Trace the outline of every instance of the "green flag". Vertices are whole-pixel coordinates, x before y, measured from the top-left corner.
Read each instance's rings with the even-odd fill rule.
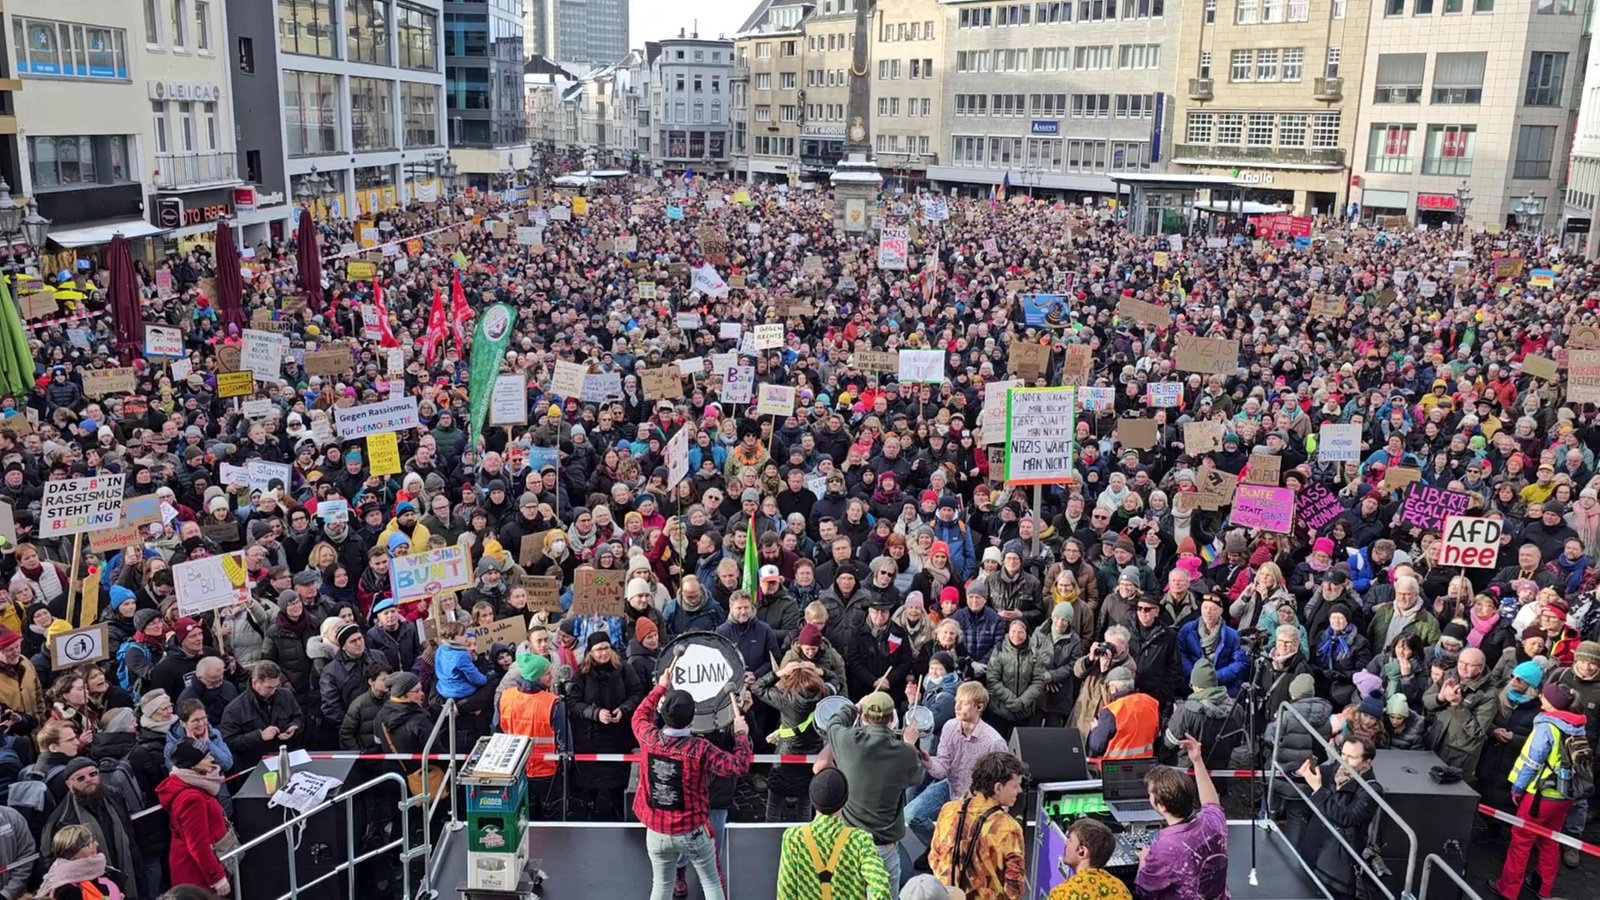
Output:
[[[744,552],[742,589],[749,594],[753,602],[759,596],[758,583],[759,560],[756,535],[754,530],[752,517],[747,524],[747,544]]]
[[[19,410],[32,386],[35,367],[20,313],[11,296],[9,283],[0,279],[0,394],[12,394],[17,400]]]
[[[494,381],[500,369],[515,319],[515,312],[510,306],[497,303],[484,311],[475,328],[471,347],[469,377],[469,446],[476,446],[486,419]]]

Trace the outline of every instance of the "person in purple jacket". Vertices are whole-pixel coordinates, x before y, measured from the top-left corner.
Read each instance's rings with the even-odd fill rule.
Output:
[[[1192,736],[1186,735],[1179,745],[1188,757],[1195,773],[1193,780],[1180,769],[1157,765],[1148,772],[1145,779],[1149,801],[1167,822],[1152,844],[1139,852],[1140,864],[1135,884],[1137,900],[1231,900],[1228,885],[1228,831],[1225,813],[1205,765],[1201,744]]]

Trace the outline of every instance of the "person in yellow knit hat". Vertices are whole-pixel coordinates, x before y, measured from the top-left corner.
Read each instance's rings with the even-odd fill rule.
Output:
[[[814,776],[809,787],[809,796],[816,815],[811,822],[786,829],[782,837],[776,895],[784,900],[892,900],[887,871],[869,833],[846,824],[841,814],[849,793],[847,778],[838,768],[826,768]]]

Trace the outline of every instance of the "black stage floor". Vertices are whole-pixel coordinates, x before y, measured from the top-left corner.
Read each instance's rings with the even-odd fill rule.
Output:
[[[548,875],[543,900],[597,900],[601,898],[647,898],[650,890],[650,868],[641,825],[533,823],[529,825],[530,856]],[[1234,900],[1316,900],[1323,897],[1275,830],[1258,834],[1256,869],[1259,885],[1249,886],[1251,823],[1243,821],[1230,822],[1230,890]],[[728,879],[728,896],[737,900],[776,900],[777,859],[783,826],[730,824],[723,859]],[[436,885],[440,900],[458,900],[466,869],[466,849],[463,834],[457,831],[446,846]],[[701,897],[692,874],[690,898]]]

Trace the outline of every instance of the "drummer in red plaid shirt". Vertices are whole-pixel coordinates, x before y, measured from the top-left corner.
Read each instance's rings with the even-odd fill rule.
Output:
[[[680,853],[694,866],[705,900],[726,900],[717,868],[714,842],[709,825],[707,782],[710,776],[739,777],[747,772],[753,755],[746,722],[736,707],[732,726],[736,742],[731,753],[690,732],[696,705],[693,697],[683,690],[669,690],[672,667],[668,665],[656,685],[634,712],[631,725],[642,756],[633,810],[638,820],[647,827],[647,845],[653,872],[651,900],[668,900],[673,894],[675,872]],[[663,727],[654,725],[658,704]]]

